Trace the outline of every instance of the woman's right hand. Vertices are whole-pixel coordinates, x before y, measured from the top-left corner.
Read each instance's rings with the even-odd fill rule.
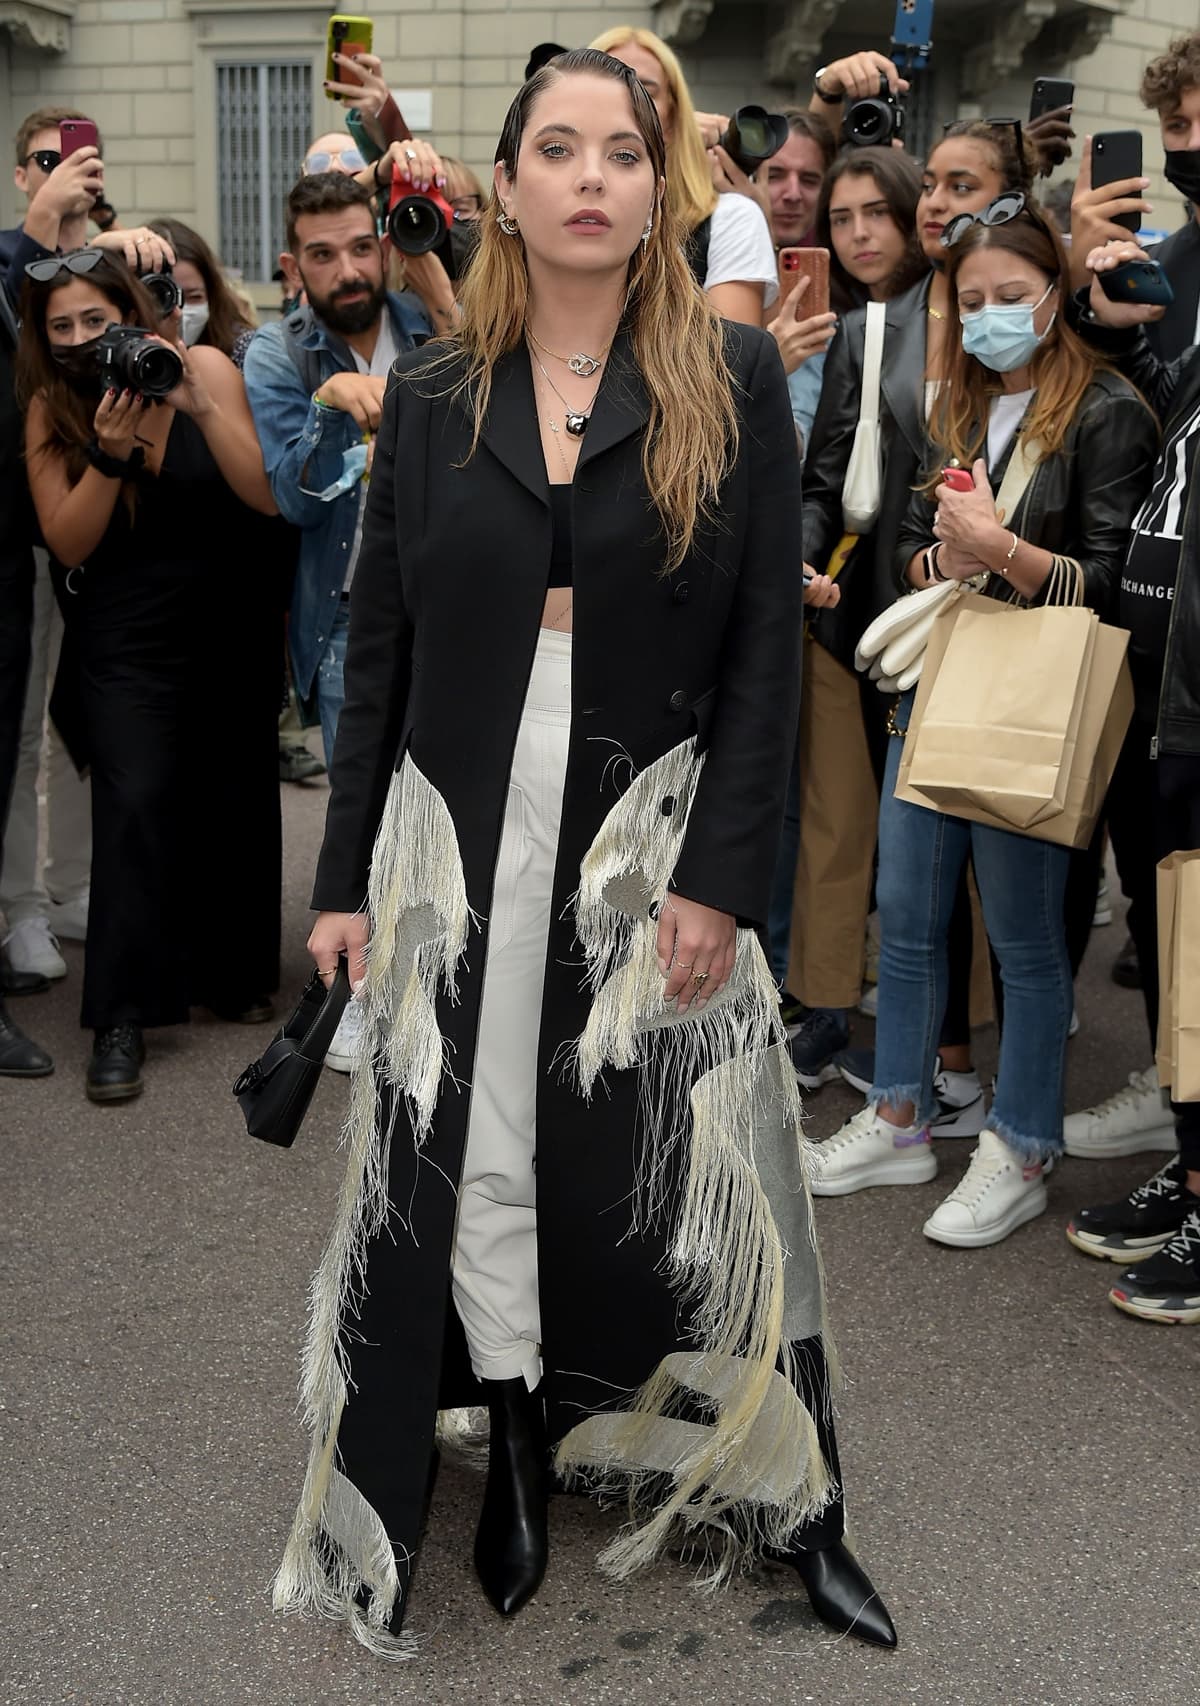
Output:
[[[825,353],[837,329],[837,314],[829,312],[801,318],[802,302],[811,285],[811,276],[806,274],[800,276],[787,294],[768,328],[778,345],[785,372],[789,376],[813,356]]]
[[[93,426],[98,445],[103,452],[120,460],[127,460],[135,447],[137,430],[143,416],[144,404],[140,395],[126,389],[118,394],[113,388],[105,392],[94,418]]]
[[[366,974],[366,955],[370,934],[370,922],[364,914],[323,911],[318,916],[306,945],[325,984],[329,988],[336,970],[339,955],[345,953],[348,960],[350,986],[356,993]]]

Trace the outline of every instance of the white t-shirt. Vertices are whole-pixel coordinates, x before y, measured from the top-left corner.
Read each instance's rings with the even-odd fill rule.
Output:
[[[395,339],[389,309],[385,306],[381,319],[378,337],[369,364],[357,351],[351,350],[356,369],[360,373],[386,379],[399,352]],[[344,581],[344,590],[349,591],[361,546],[364,512],[367,493],[366,481],[360,483],[360,500],[354,538]]]
[[[997,467],[1009,443],[1017,432],[1029,404],[1035,393],[1032,388],[1018,393],[1001,393],[994,396],[990,401],[987,446],[989,472],[993,472]]]
[[[735,281],[764,284],[764,309],[773,304],[779,294],[777,261],[769,227],[760,207],[746,196],[733,192],[720,194],[711,218],[705,289],[710,290],[717,285]]]

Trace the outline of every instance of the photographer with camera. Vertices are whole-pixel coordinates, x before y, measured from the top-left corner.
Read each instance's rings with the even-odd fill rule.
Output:
[[[145,330],[157,320],[152,299],[122,263],[91,247],[29,264],[18,360],[18,396],[26,410],[26,458],[34,503],[68,625],[52,708],[78,764],[89,768],[95,843],[81,1023],[96,1033],[87,1073],[87,1096],[101,1102],[128,1100],[143,1089],[144,1027],[185,1022],[193,1002],[244,1022],[267,1019],[278,978],[279,867],[226,801],[225,778],[249,761],[247,731],[226,729],[212,685],[214,665],[227,651],[231,585],[221,566],[232,561],[247,507],[269,514],[274,508],[240,377],[218,350],[177,348]],[[277,801],[272,720],[263,785]],[[204,762],[210,743],[225,736],[221,764]],[[203,766],[205,790],[189,785]]]
[[[602,34],[588,45],[623,62],[635,72],[653,100],[667,143],[667,199],[671,212],[681,221],[690,237],[689,256],[694,273],[720,314],[732,320],[762,327],[765,313],[778,298],[778,280],[773,246],[765,215],[756,197],[738,193],[719,193],[713,182],[713,174],[682,67],[672,49],[650,30],[620,24]]]

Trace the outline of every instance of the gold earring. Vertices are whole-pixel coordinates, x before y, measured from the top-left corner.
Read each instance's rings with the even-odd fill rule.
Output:
[[[504,234],[511,237],[516,235],[519,230],[519,223],[517,219],[509,216],[507,210],[502,206],[501,210],[497,217],[497,223]]]

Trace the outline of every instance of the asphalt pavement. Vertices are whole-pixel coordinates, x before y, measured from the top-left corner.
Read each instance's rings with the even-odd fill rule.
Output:
[[[152,1035],[145,1096],[129,1106],[93,1108],[82,1095],[87,1037],[76,1027],[83,949],[65,944],[70,976],[48,994],[12,1004],[16,1017],[57,1059],[56,1075],[41,1082],[0,1081],[0,1332],[0,1702],[102,1706],[440,1706],[812,1702],[822,1706],[1184,1706],[1200,1701],[1195,1481],[1183,1464],[1200,1404],[1200,1331],[1137,1323],[1105,1302],[1115,1269],[1073,1252],[1062,1235],[1071,1208],[1123,1194],[1162,1159],[1065,1163],[1049,1180],[1050,1212],[994,1249],[959,1253],[925,1242],[920,1224],[967,1163],[970,1143],[943,1142],[939,1182],[817,1204],[834,1324],[847,1377],[838,1426],[856,1547],[898,1624],[900,1649],[877,1651],[823,1629],[789,1571],[769,1568],[714,1596],[698,1591],[686,1567],[669,1561],[625,1586],[598,1575],[593,1560],[615,1520],[576,1498],[553,1501],[550,1573],[533,1604],[503,1623],[481,1596],[469,1560],[482,1482],[472,1468],[443,1469],[408,1624],[423,1639],[417,1660],[392,1665],[366,1654],[339,1627],[272,1614],[269,1588],[302,1479],[305,1448],[295,1409],[305,1290],[333,1210],[347,1081],[328,1072],[294,1150],[282,1152],[247,1138],[228,1086],[267,1037],[197,1014],[191,1027]],[[1075,1107],[1108,1093],[1149,1059],[1139,998],[1112,985],[1108,967],[1125,935],[1119,920],[1095,934],[1078,990],[1082,1032],[1070,1046],[1069,1097]],[[323,818],[325,787],[286,788],[285,1000],[304,983],[307,890]],[[826,1136],[859,1102],[850,1091],[828,1086],[808,1101],[813,1133]],[[994,1041],[979,1033],[980,1064],[990,1065]]]

